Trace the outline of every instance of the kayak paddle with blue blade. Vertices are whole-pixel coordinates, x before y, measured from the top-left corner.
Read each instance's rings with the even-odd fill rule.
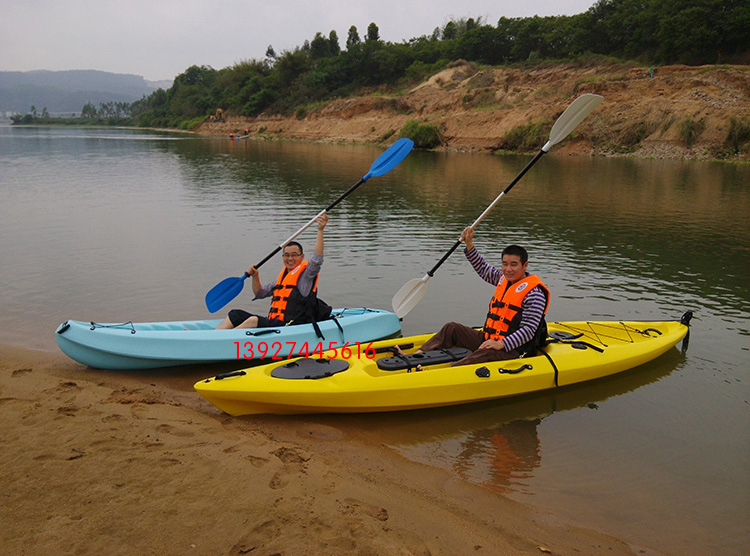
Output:
[[[367,174],[338,198],[314,217],[255,266],[255,268],[259,268],[272,257],[312,225],[318,217],[332,209],[357,188],[371,178],[381,176],[392,170],[407,156],[414,146],[414,142],[406,137],[398,140],[385,151],[374,161]],[[244,281],[250,276],[246,271],[243,276],[226,278],[213,287],[206,295],[205,300],[209,312],[213,313],[219,310],[236,297],[242,290],[244,286]]]

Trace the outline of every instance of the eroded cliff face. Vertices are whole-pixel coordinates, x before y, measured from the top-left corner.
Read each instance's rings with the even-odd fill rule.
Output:
[[[529,69],[509,68],[483,68],[467,63],[457,63],[403,94],[382,94],[335,100],[303,115],[291,116],[230,117],[223,123],[205,123],[195,131],[202,135],[228,137],[250,131],[249,138],[277,138],[329,142],[391,143],[409,119],[437,126],[443,135],[443,149],[468,151],[525,150],[536,151],[538,147],[524,149],[508,135],[512,129],[540,123],[545,137],[549,127],[574,98],[584,93],[596,93],[605,97],[605,102],[581,124],[570,138],[556,148],[560,153],[676,158],[722,158],[745,160],[750,159],[750,146],[746,145],[738,151],[728,138],[732,118],[750,125],[750,66],[671,66],[655,68],[653,77],[649,77],[649,68],[620,64],[589,66],[562,64]]]

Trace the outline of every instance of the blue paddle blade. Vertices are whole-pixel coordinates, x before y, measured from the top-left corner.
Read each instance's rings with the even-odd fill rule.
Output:
[[[379,156],[372,165],[368,174],[361,179],[366,182],[370,177],[382,176],[387,173],[397,166],[409,153],[413,149],[414,143],[411,139],[405,138],[401,138]]]
[[[215,286],[206,294],[205,301],[209,312],[214,313],[222,308],[236,297],[242,290],[244,286],[244,282],[248,275],[244,275],[241,277],[231,277],[223,280]]]

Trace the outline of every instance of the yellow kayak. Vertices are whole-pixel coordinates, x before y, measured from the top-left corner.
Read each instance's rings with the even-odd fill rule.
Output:
[[[230,415],[365,412],[393,411],[460,404],[526,394],[602,378],[642,365],[665,353],[686,337],[692,313],[688,312],[678,321],[655,322],[609,321],[555,322],[548,324],[549,342],[536,356],[513,360],[451,367],[449,363],[465,356],[465,351],[457,348],[424,353],[415,353],[431,334],[352,345],[341,349],[312,353],[308,357],[279,361],[206,379],[195,384],[196,391],[212,404]],[[403,356],[393,346],[401,346]]]

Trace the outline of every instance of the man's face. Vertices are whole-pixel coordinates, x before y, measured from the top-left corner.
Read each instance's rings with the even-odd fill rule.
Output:
[[[505,254],[502,259],[502,272],[507,280],[512,283],[521,279],[525,276],[526,269],[528,265],[528,261],[522,264],[520,256],[517,255]]]
[[[284,266],[290,271],[297,267],[301,263],[305,256],[300,252],[299,246],[293,245],[285,247],[282,254]]]

